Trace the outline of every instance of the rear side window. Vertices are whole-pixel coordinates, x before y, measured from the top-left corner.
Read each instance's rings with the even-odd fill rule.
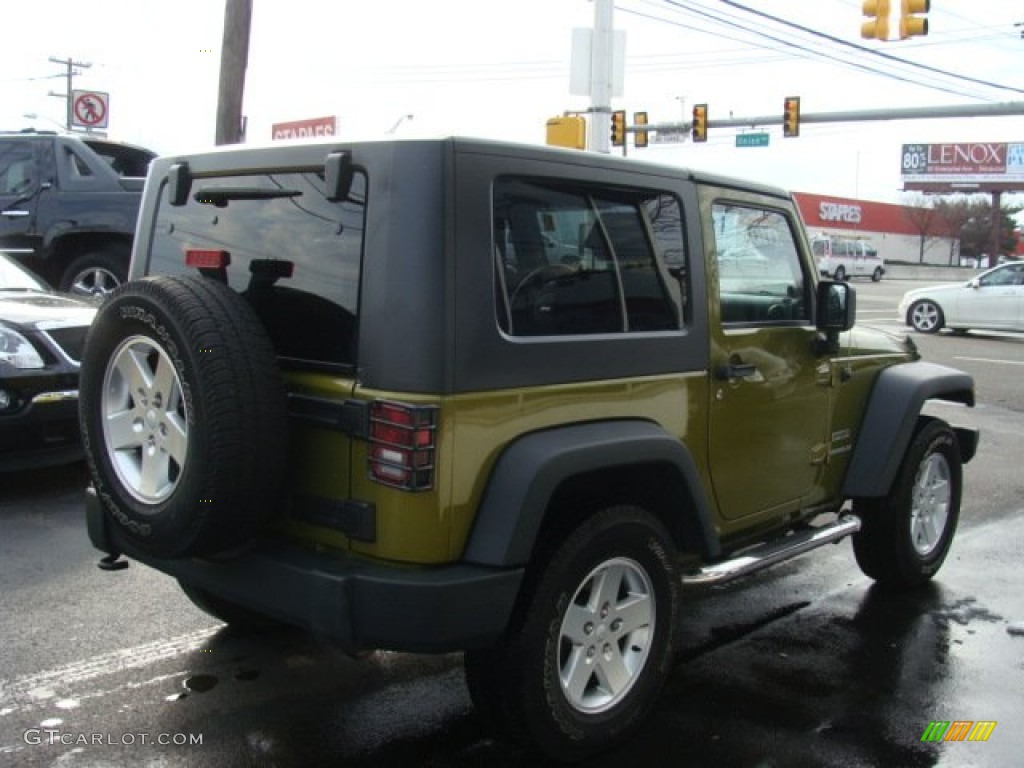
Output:
[[[229,254],[228,284],[247,298],[264,324],[280,357],[308,362],[354,365],[363,243],[366,188],[366,175],[357,172],[348,199],[340,203],[326,200],[322,176],[314,172],[195,179],[186,206],[170,206],[165,185],[155,223],[148,274],[195,274],[184,262],[189,249],[222,250]]]
[[[677,199],[665,193],[642,190],[611,190],[601,187],[522,179],[499,179],[494,186],[494,248],[498,325],[511,336],[554,336],[679,330],[685,309],[686,258],[681,207]]]

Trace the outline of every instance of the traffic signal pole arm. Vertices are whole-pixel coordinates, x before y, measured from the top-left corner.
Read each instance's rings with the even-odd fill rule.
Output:
[[[975,117],[1015,116],[1024,115],[1024,101],[980,104],[874,110],[857,110],[815,113],[803,112],[800,117],[801,124],[816,123],[847,122]],[[751,127],[783,124],[783,118],[780,113],[766,116],[739,118],[707,119],[707,129],[733,127]],[[673,122],[669,123],[653,123],[641,126],[627,124],[626,131],[632,133],[639,130],[689,133],[692,129],[692,122]]]

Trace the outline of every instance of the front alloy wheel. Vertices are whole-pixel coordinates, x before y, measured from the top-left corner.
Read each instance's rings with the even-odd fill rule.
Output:
[[[939,420],[927,419],[922,422],[910,443],[888,495],[854,500],[854,513],[861,517],[862,527],[852,538],[855,557],[863,573],[881,583],[899,587],[915,587],[931,579],[943,564],[951,545],[958,522],[962,487],[962,469],[959,448],[955,434],[947,424]]]
[[[945,455],[937,452],[928,455],[920,466],[913,487],[910,525],[912,545],[919,556],[925,558],[931,555],[941,543],[946,530],[952,499],[951,469]]]

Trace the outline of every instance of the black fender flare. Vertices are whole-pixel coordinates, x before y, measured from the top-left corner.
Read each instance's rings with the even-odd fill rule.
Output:
[[[929,399],[941,399],[974,407],[974,379],[968,374],[952,368],[924,361],[916,361],[889,367],[880,372],[871,393],[869,402],[843,484],[843,495],[847,497],[880,497],[888,493],[913,435],[925,401]],[[962,459],[965,463],[972,457],[977,438],[976,431],[957,429]]]
[[[720,544],[695,462],[683,443],[652,422],[636,420],[616,420],[559,427],[528,434],[508,445],[497,460],[488,480],[463,556],[464,562],[501,567],[518,567],[528,564],[550,500],[563,481],[581,474],[632,465],[663,465],[677,473],[690,498],[680,498],[680,515],[691,515],[686,524],[697,527],[695,534],[704,557],[717,557],[720,552]]]

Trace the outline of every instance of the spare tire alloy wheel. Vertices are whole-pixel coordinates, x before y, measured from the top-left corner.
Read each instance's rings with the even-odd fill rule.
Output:
[[[175,489],[184,467],[188,450],[188,419],[180,378],[168,354],[149,336],[132,335],[121,342],[110,358],[103,379],[102,426],[105,451],[122,486],[138,501],[144,504],[155,504],[167,498]]]
[[[475,706],[490,726],[509,739],[559,760],[577,760],[608,748],[639,727],[669,674],[673,657],[681,587],[674,543],[659,521],[644,510],[629,506],[611,507],[587,518],[549,557],[533,564],[535,583],[524,588],[521,618],[501,646],[466,653],[466,680]]]
[[[271,342],[246,300],[225,285],[209,278],[161,276],[123,284],[101,305],[88,335],[80,376],[80,424],[92,481],[117,542],[141,553],[164,557],[222,554],[250,541],[277,505],[287,457],[287,421],[284,385]]]

